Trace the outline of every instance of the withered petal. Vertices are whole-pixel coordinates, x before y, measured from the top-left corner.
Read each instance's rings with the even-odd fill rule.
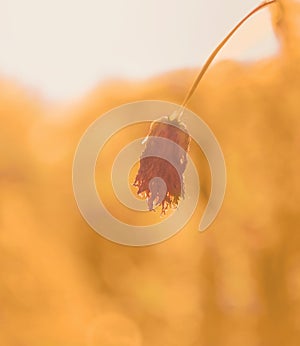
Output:
[[[157,205],[161,206],[161,211],[164,215],[168,208],[178,207],[179,199],[184,196],[183,175],[187,162],[187,154],[191,139],[185,125],[177,120],[169,120],[167,116],[152,123],[148,134],[145,148],[140,158],[140,164],[138,172],[133,185],[138,187],[137,195],[144,194],[147,199],[149,210],[153,210]],[[160,186],[154,187],[151,193],[150,185],[150,181],[157,177],[162,179],[166,185],[166,191]],[[158,138],[165,138],[173,142],[178,145],[171,145],[165,144]],[[171,161],[176,164],[173,165],[167,160],[161,157],[171,157]],[[159,203],[154,206],[154,202],[157,197]],[[154,154],[159,152],[159,158]]]

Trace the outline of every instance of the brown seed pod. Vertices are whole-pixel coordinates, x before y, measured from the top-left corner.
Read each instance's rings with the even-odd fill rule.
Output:
[[[148,206],[149,210],[153,210],[156,206],[161,205],[161,210],[163,214],[170,207],[177,207],[180,198],[184,196],[183,175],[187,162],[187,154],[190,142],[190,136],[184,124],[177,119],[171,120],[167,117],[152,122],[149,133],[146,139],[146,146],[140,158],[140,166],[134,184],[138,189],[137,193],[147,197]]]

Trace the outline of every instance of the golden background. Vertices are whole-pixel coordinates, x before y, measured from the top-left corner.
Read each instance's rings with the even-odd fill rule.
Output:
[[[155,246],[140,248],[125,247],[105,240],[88,227],[78,211],[72,190],[72,160],[79,139],[89,124],[100,115],[114,107],[128,102],[147,99],[157,99],[180,103],[198,71],[191,70],[179,71],[138,83],[115,81],[94,89],[91,93],[70,106],[59,107],[42,100],[15,82],[2,77],[0,83],[0,346],[79,346],[83,345],[120,346],[197,346],[298,346],[300,342],[300,210],[299,206],[300,92],[300,2],[283,0],[281,16],[273,9],[274,29],[281,43],[280,53],[275,57],[249,64],[223,61],[211,68],[188,107],[203,118],[214,132],[224,152],[228,175],[226,196],[221,212],[209,230],[201,234],[196,231],[203,208],[198,208],[194,216],[181,232],[167,241]],[[209,191],[209,172],[204,159],[200,155],[197,164],[203,177],[204,190]]]

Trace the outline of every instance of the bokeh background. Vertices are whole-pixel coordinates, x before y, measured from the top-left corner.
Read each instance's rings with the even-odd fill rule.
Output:
[[[201,116],[213,130],[222,147],[227,165],[228,183],[224,204],[219,215],[209,230],[200,235],[196,230],[204,208],[210,186],[207,163],[196,146],[191,146],[191,154],[198,167],[204,191],[194,216],[182,231],[164,243],[146,248],[131,248],[109,242],[90,229],[79,213],[72,192],[72,160],[80,137],[91,122],[106,111],[127,102],[148,99],[157,99],[180,103],[198,71],[196,61],[174,60],[168,65],[154,65],[135,76],[134,70],[117,69],[114,78],[104,82],[106,66],[93,73],[95,80],[88,78],[83,88],[70,89],[63,76],[64,68],[52,71],[43,55],[30,61],[30,41],[8,35],[7,28],[1,20],[1,45],[10,44],[11,53],[1,53],[0,70],[0,344],[6,346],[79,346],[83,345],[124,346],[176,345],[198,346],[297,346],[300,342],[300,215],[299,211],[300,83],[300,2],[295,0],[281,0],[281,11],[272,5],[264,22],[272,26],[278,45],[268,36],[269,48],[264,53],[257,47],[255,56],[246,55],[247,45],[230,58],[218,62],[210,69],[189,105],[190,109]],[[8,14],[28,16],[24,32],[33,23],[28,10],[15,1],[2,3]],[[41,37],[36,44],[56,38],[59,20],[68,27],[68,17],[53,21],[49,37]],[[99,180],[105,163],[111,161],[109,142],[96,171]],[[50,60],[71,59],[63,56],[68,49],[60,50],[50,45]],[[236,8],[233,3],[222,10],[215,23],[220,22]],[[29,62],[36,76],[28,75],[21,68]],[[65,75],[84,74],[76,64]],[[200,38],[195,51],[186,55],[196,57],[202,43]],[[102,56],[115,55],[104,44]],[[19,51],[11,49],[15,42],[24,42]],[[121,133],[120,141],[127,141],[131,133]],[[175,27],[170,34],[181,36],[180,28]],[[204,42],[210,42],[210,31],[206,29]],[[37,24],[31,30],[32,35],[39,33]],[[55,71],[63,77],[50,80]],[[66,47],[72,43],[67,35],[64,39]],[[20,21],[10,22],[11,28],[17,27]],[[142,135],[146,129],[141,126],[136,131]],[[140,52],[146,47],[140,39]],[[138,224],[140,215],[130,221]],[[217,4],[213,13],[220,13]],[[71,16],[73,3],[68,8]],[[21,62],[19,68],[13,61]]]

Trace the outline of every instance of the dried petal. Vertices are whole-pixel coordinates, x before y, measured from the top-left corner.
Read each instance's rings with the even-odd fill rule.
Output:
[[[184,197],[183,180],[183,174],[185,170],[187,162],[187,152],[189,148],[190,141],[190,137],[184,124],[176,119],[170,121],[167,116],[152,123],[146,141],[146,146],[140,158],[140,166],[134,184],[138,189],[137,194],[146,196],[148,204],[149,210],[153,210],[156,206],[161,205],[163,214],[170,207],[177,207],[180,197]]]

